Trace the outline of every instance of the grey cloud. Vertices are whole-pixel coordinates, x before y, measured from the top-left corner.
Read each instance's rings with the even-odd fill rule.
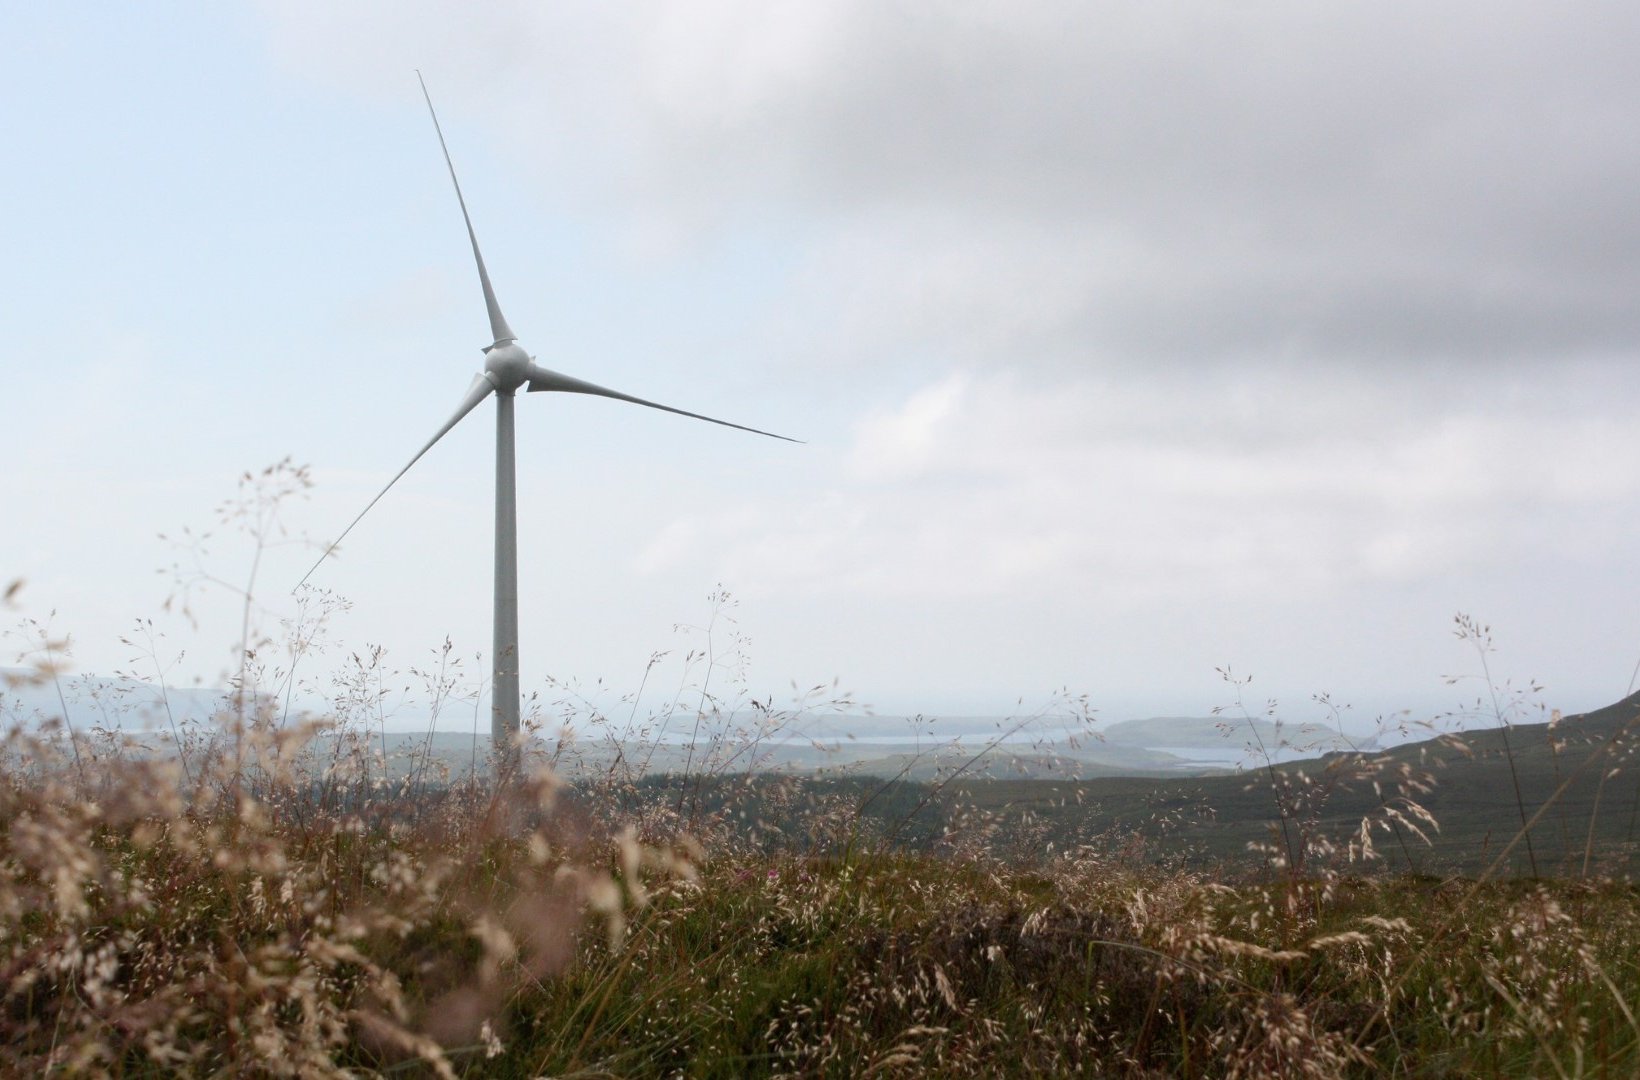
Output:
[[[430,2],[405,19],[363,0],[343,19],[322,6],[266,8],[286,51],[317,53],[339,79],[426,54],[430,65],[481,71],[483,117],[555,189],[665,236],[742,220],[750,206],[772,207],[803,223],[811,266],[782,316],[795,342],[825,340],[827,355],[838,355],[837,326],[851,327],[847,350],[868,358],[910,340],[983,365],[1182,364],[1282,357],[1337,363],[1551,364],[1567,357],[1628,356],[1640,343],[1640,215],[1632,207],[1640,182],[1640,9],[1629,3],[1446,2],[1089,4],[1067,0],[927,6],[864,0],[772,4],[725,0],[574,9],[502,4],[477,21],[456,6]],[[456,106],[475,94],[458,79],[446,92]]]
[[[1630,207],[1640,179],[1639,15],[1615,4],[1553,9],[1539,5],[1148,5],[1137,7],[1039,4],[1002,13],[980,6],[917,16],[894,4],[841,7],[804,59],[749,88],[703,71],[652,101],[647,123],[653,196],[678,200],[772,198],[844,221],[905,211],[943,219],[950,236],[931,248],[882,252],[918,292],[933,263],[959,244],[1011,246],[1022,230],[1038,233],[1036,251],[1000,250],[995,273],[1080,274],[1089,287],[1041,325],[1043,350],[1177,359],[1281,351],[1370,360],[1440,357],[1490,361],[1623,352],[1640,343],[1640,218]],[[990,281],[979,278],[963,307],[983,313]]]

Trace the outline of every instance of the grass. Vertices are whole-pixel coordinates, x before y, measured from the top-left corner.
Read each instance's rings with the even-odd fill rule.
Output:
[[[1640,697],[1588,716],[1531,723],[1508,688],[1482,698],[1489,726],[1435,742],[1180,780],[995,780],[971,757],[943,766],[935,780],[777,776],[746,767],[769,732],[795,729],[798,718],[753,701],[754,723],[718,696],[738,680],[711,648],[660,714],[621,721],[623,747],[685,722],[701,737],[684,773],[657,777],[616,754],[588,771],[560,752],[518,782],[498,787],[479,769],[442,771],[428,754],[391,768],[382,731],[380,652],[356,654],[323,724],[289,715],[291,673],[258,666],[273,650],[258,642],[239,670],[234,713],[210,731],[172,723],[165,754],[98,732],[14,729],[0,746],[0,1074],[118,1076],[828,1077],[889,1076],[1369,1077],[1374,1076],[1640,1076],[1640,891],[1631,878]],[[426,679],[432,701],[466,708],[448,651]],[[35,678],[54,680],[63,649],[39,633]]]
[[[10,736],[0,791],[0,1066],[11,1074],[117,1075],[778,1076],[1110,1074],[1132,1076],[1630,1076],[1640,1072],[1639,888],[1612,872],[1538,879],[1486,873],[1434,876],[1315,856],[1301,869],[1273,867],[1261,853],[1216,861],[1177,848],[1173,831],[1115,827],[1048,850],[1027,818],[985,814],[971,800],[991,790],[1017,798],[1024,782],[953,779],[944,789],[760,777],[656,780],[621,792],[636,827],[603,827],[589,810],[605,792],[566,787],[546,773],[515,789],[357,774],[346,794],[314,782],[304,733],[254,721],[234,739],[181,760],[127,756],[115,742],[85,741],[77,763],[64,737]],[[697,796],[692,841],[675,816],[684,789]],[[1517,773],[1533,777],[1529,732],[1516,729]],[[918,829],[900,829],[894,815],[922,808]]]
[[[774,854],[726,841],[713,852],[620,834],[565,835],[563,795],[544,783],[502,797],[478,788],[452,789],[416,829],[394,823],[404,815],[294,813],[298,792],[247,783],[237,798],[178,798],[177,771],[148,763],[140,784],[76,800],[66,781],[9,773],[4,804],[3,1068],[12,1074],[201,1075],[342,1075],[357,1070],[481,1076],[1064,1075],[1078,1070],[1131,1076],[1634,1075],[1640,1068],[1639,996],[1640,893],[1630,882],[1331,875],[1269,877],[1250,865],[1234,876],[1152,857],[1134,836],[1030,861],[856,848],[852,855]]]

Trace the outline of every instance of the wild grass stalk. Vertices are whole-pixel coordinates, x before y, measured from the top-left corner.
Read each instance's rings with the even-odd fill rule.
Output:
[[[1479,623],[1468,615],[1460,613],[1453,618],[1457,628],[1454,633],[1460,640],[1470,642],[1474,647],[1482,667],[1481,676],[1491,701],[1491,717],[1499,727],[1505,755],[1509,768],[1516,806],[1523,830],[1522,834],[1533,876],[1539,876],[1539,869],[1530,831],[1526,825],[1527,811],[1510,736],[1512,724],[1511,710],[1506,710],[1500,702],[1498,685],[1491,672],[1489,657],[1493,649],[1490,627]]]

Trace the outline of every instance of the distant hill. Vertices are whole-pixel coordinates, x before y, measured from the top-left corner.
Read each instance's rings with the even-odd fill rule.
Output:
[[[1224,727],[1213,717],[1163,717],[1110,724],[1102,739],[994,742],[1002,731],[995,718],[966,718],[971,734],[940,738],[902,718],[875,718],[874,737],[711,744],[618,744],[590,737],[560,744],[553,738],[537,740],[536,751],[574,782],[623,766],[658,778],[690,771],[696,777],[779,772],[821,785],[897,779],[910,805],[920,805],[931,781],[942,784],[941,805],[954,803],[1004,819],[1027,815],[1037,833],[1062,848],[1116,833],[1140,833],[1156,852],[1202,860],[1244,860],[1249,846],[1280,834],[1281,822],[1271,784],[1303,776],[1316,779],[1312,827],[1331,837],[1345,838],[1396,797],[1396,777],[1428,776],[1430,789],[1413,795],[1440,823],[1428,848],[1400,826],[1374,832],[1379,852],[1400,868],[1430,873],[1481,870],[1521,831],[1521,821],[1554,799],[1507,858],[1510,872],[1563,873],[1623,857],[1640,859],[1640,693],[1608,707],[1550,723],[1476,729],[1388,747],[1339,752],[1336,733],[1322,727],[1239,720]],[[156,733],[150,744],[156,753],[171,753],[168,725],[210,724],[228,702],[220,688],[168,689],[169,716],[157,688],[138,680],[70,675],[55,685],[0,685],[0,724],[36,725],[68,711],[81,735],[96,727]],[[388,770],[401,774],[432,764],[434,775],[457,776],[487,767],[488,732],[375,733],[353,730],[340,739],[385,758]],[[1308,759],[1230,769],[1191,759],[1203,745],[1250,743],[1255,731],[1268,747],[1309,743],[1326,751]],[[344,747],[327,734],[312,749],[320,764]],[[1592,765],[1590,755],[1616,750]],[[969,760],[990,745],[982,761]]]
[[[1331,750],[1367,749],[1376,745],[1372,738],[1354,739],[1341,736],[1337,729],[1317,724],[1278,724],[1262,717],[1248,718],[1214,717],[1159,717],[1121,721],[1099,729],[1106,742],[1157,748],[1200,748],[1225,743],[1240,745],[1261,743],[1271,751],[1281,746],[1316,754]]]
[[[982,754],[988,744],[980,739],[909,743],[774,741],[751,745],[735,743],[714,744],[705,739],[692,755],[686,742],[617,744],[601,739],[572,740],[561,745],[551,738],[536,740],[533,752],[571,781],[603,774],[617,765],[644,774],[782,772],[795,775],[838,774],[923,781],[949,775],[960,767],[973,776],[1085,778],[1099,776],[1173,776],[1220,770],[1217,766],[1195,766],[1167,752],[1091,741],[1080,745],[1003,744]],[[475,751],[482,771],[491,744],[487,734],[435,732],[430,735],[393,734],[356,739],[372,753],[385,749],[390,768],[399,773],[415,767],[425,755],[454,775],[474,768]],[[321,741],[329,748],[332,737],[326,734]]]
[[[1204,770],[1170,755],[1149,753],[1141,759],[1078,753],[1023,752],[1006,748],[994,749],[975,760],[980,748],[967,753],[915,754],[904,753],[868,758],[842,766],[855,775],[888,778],[903,777],[909,780],[925,782],[934,781],[962,769],[965,776],[998,779],[1082,779],[1118,776],[1161,777],[1193,774]]]
[[[1403,827],[1376,830],[1373,837],[1385,864],[1425,873],[1484,870],[1521,831],[1523,809],[1527,820],[1548,804],[1529,832],[1531,843],[1518,842],[1503,865],[1508,873],[1579,873],[1586,855],[1595,868],[1640,857],[1640,777],[1633,762],[1640,743],[1640,693],[1608,707],[1558,722],[1471,730],[1366,754],[1331,753],[1319,759],[1275,765],[1275,778],[1318,777],[1315,827],[1330,837],[1348,837],[1366,816],[1381,814],[1385,798],[1394,799],[1396,777],[1427,774],[1431,788],[1413,797],[1440,822],[1427,847]],[[1063,847],[1114,831],[1139,833],[1158,851],[1206,859],[1245,860],[1249,845],[1280,837],[1280,820],[1268,770],[1261,767],[1236,774],[1161,780],[1125,777],[1066,782],[1043,780],[961,782],[956,794],[975,807],[1008,816],[1027,814],[1046,825],[1048,837]],[[1357,774],[1369,766],[1382,785]]]
[[[1214,770],[1222,763],[1191,761],[1133,740],[1109,740],[1066,718],[1047,715],[1023,720],[995,715],[947,718],[816,714],[801,716],[770,738],[747,745],[715,746],[705,738],[695,754],[682,742],[616,745],[601,735],[584,735],[561,746],[552,735],[537,740],[537,752],[571,777],[606,771],[617,761],[649,773],[713,770],[811,772],[844,770],[862,776],[929,778],[944,775],[994,742],[998,745],[970,768],[975,775],[1088,777],[1119,775],[1167,776]],[[0,727],[36,728],[66,715],[72,729],[83,735],[99,730],[135,735],[152,732],[167,737],[151,744],[155,752],[166,752],[171,726],[211,728],[232,708],[230,692],[214,687],[165,688],[134,678],[74,674],[42,682],[20,669],[0,669]],[[407,772],[430,760],[452,775],[485,768],[490,743],[487,720],[478,732],[393,730],[385,734],[354,731],[345,737],[384,757],[390,771]],[[333,736],[323,736],[320,757],[334,754]],[[714,727],[735,725],[732,717],[714,721]]]
[[[217,687],[159,687],[146,681],[118,676],[65,674],[54,680],[40,680],[34,672],[13,668],[0,668],[0,729],[15,725],[30,728],[65,717],[75,730],[85,733],[97,728],[113,731],[137,732],[168,729],[171,724],[200,724],[211,722],[232,704],[229,692]]]

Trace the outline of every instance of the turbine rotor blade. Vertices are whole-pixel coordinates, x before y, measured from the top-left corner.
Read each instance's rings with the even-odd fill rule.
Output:
[[[549,370],[532,363],[529,367],[527,389],[532,392],[567,392],[604,397],[659,410],[789,442],[802,443],[801,440],[722,420],[636,397]]]
[[[516,339],[499,307],[487,272],[453,164],[427,88],[419,70],[416,72],[423,91],[458,199],[470,241],[483,291],[495,345]]]
[[[494,391],[494,386],[486,375],[481,373],[475,377],[460,405],[452,416],[349,524],[337,539],[327,546],[324,553],[296,586],[298,590],[327,558],[333,553],[348,534],[410,468],[465,417]]]

